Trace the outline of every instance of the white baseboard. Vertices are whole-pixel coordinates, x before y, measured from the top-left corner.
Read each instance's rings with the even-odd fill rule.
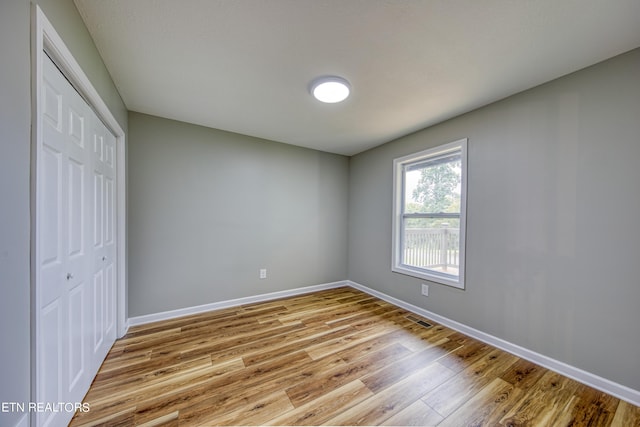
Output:
[[[509,342],[463,324],[429,311],[352,281],[346,281],[347,285],[376,297],[441,324],[469,336],[544,367],[565,376],[638,406],[640,406],[640,392],[583,370]]]
[[[190,315],[242,305],[300,295],[308,293],[350,285],[349,281],[339,281],[335,282],[322,284],[292,289],[253,296],[223,301],[207,304],[140,316],[132,317],[128,319],[128,327],[139,325]]]

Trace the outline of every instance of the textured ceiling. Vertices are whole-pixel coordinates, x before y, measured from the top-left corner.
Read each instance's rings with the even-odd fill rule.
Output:
[[[325,151],[351,155],[640,46],[640,0],[628,0],[262,0],[74,0],[128,108],[135,111]],[[326,74],[343,76],[352,84],[352,96],[341,104],[320,104],[308,94],[308,85],[315,77]]]

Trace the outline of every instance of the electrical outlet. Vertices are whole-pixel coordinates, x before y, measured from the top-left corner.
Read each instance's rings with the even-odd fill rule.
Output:
[[[429,295],[429,285],[423,283],[421,286],[421,291],[422,295],[426,296],[427,298]]]
[[[267,277],[267,269],[260,269],[259,272],[259,278],[262,279],[266,279]]]

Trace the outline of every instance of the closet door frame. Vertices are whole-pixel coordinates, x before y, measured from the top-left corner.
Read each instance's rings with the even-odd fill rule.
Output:
[[[43,131],[41,99],[45,55],[50,56],[72,85],[85,100],[116,139],[116,199],[115,230],[117,243],[116,258],[116,337],[125,336],[128,326],[126,311],[127,268],[126,259],[126,164],[125,133],[46,16],[38,5],[32,5],[31,83],[32,87],[31,112],[32,119],[31,128],[31,186],[30,190],[31,222],[30,250],[31,254],[31,319],[31,401],[37,403],[39,380],[37,362],[39,332],[37,328],[39,321],[38,297],[40,292],[38,241],[38,221],[41,214],[37,201],[39,149],[42,145]],[[36,414],[30,414],[30,425],[35,425],[37,419]]]

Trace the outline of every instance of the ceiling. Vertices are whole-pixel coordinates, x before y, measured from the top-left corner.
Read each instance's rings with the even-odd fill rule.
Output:
[[[640,0],[224,0],[74,0],[128,109],[135,111],[328,152],[352,155],[640,46]],[[307,90],[311,80],[320,75],[340,75],[352,84],[352,96],[340,104],[322,104],[312,98]]]

